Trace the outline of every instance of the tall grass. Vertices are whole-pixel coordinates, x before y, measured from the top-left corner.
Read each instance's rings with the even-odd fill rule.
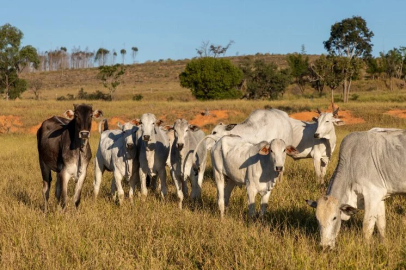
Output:
[[[53,180],[50,201],[51,209],[48,215],[43,214],[42,183],[37,156],[35,135],[24,133],[12,134],[0,134],[0,159],[1,163],[0,200],[0,268],[5,269],[327,269],[400,269],[406,267],[406,234],[405,199],[401,197],[387,199],[387,241],[381,242],[375,236],[371,244],[364,243],[362,235],[362,211],[349,221],[344,223],[339,236],[336,251],[322,252],[318,246],[319,236],[314,210],[306,205],[304,199],[315,199],[326,192],[327,182],[321,186],[317,185],[311,160],[294,161],[288,157],[283,182],[277,184],[272,193],[267,214],[262,220],[247,220],[247,202],[245,189],[234,189],[225,220],[220,222],[216,199],[216,190],[209,166],[205,177],[201,204],[194,204],[187,200],[183,211],[177,209],[177,198],[172,180],[168,176],[169,190],[166,200],[161,200],[158,194],[150,193],[145,203],[137,198],[132,206],[127,198],[121,207],[112,202],[109,196],[111,173],[104,173],[100,196],[95,202],[92,198],[94,170],[92,162],[89,166],[80,207],[76,210],[71,199],[66,211],[61,211],[56,204],[54,193],[55,183]],[[274,102],[264,101],[255,102],[237,101],[189,102],[138,102],[130,101],[108,102],[93,102],[93,106],[102,109],[106,117],[121,116],[138,117],[144,112],[152,112],[159,116],[171,114],[187,118],[204,110],[224,109],[238,111],[228,122],[240,122],[254,109],[269,106],[290,108],[295,111],[305,108],[311,109],[327,107],[328,101],[295,100]],[[365,130],[375,126],[396,127],[405,127],[405,121],[382,113],[392,108],[392,104],[382,102],[340,104],[343,109],[350,109],[355,116],[364,118],[367,123],[343,126],[336,128],[339,144],[345,135],[355,130]],[[17,115],[28,126],[37,124],[46,118],[72,108],[71,102],[42,101],[23,101],[16,102],[0,102],[0,115]],[[337,164],[338,147],[326,174],[328,180]],[[93,132],[90,139],[93,155],[96,151],[99,135]],[[70,180],[69,195],[73,196],[74,180]]]

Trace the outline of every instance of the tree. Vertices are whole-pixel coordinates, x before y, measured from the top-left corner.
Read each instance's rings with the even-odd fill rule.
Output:
[[[219,59],[208,57],[191,60],[187,65],[185,69],[179,76],[180,80],[180,84],[182,87],[189,88],[194,96],[198,99],[204,100],[211,99],[227,99],[238,98],[241,93],[236,88],[242,79],[242,71],[236,67],[227,59]]]
[[[122,64],[124,65],[125,58],[126,52],[126,50],[125,49],[121,49],[120,52],[120,53],[122,56]]]
[[[121,83],[120,78],[121,76],[125,74],[125,69],[122,65],[118,64],[111,66],[100,66],[99,69],[98,77],[102,82],[104,87],[108,89],[111,99],[113,99],[113,94],[115,93],[116,89],[120,84]]]
[[[117,53],[113,48],[113,58],[112,63],[114,66],[117,57]]]
[[[107,57],[110,52],[110,51],[104,48],[99,48],[96,53],[94,61],[96,62],[97,61],[99,62],[99,66],[104,66],[107,62]]]
[[[29,87],[32,93],[34,94],[35,100],[39,100],[40,98],[40,91],[43,85],[42,80],[37,78],[38,79],[34,79],[30,81],[29,82]]]
[[[213,44],[209,45],[209,41],[203,41],[201,47],[197,49],[196,50],[200,58],[201,57],[212,57],[216,58],[220,56],[221,55],[225,56],[226,52],[233,43],[234,45],[234,41],[232,40],[230,40],[228,44],[226,46],[216,45]]]
[[[301,92],[304,93],[306,81],[308,74],[309,60],[308,56],[304,56],[303,54],[293,53],[295,54],[288,54],[286,58],[287,61],[290,69],[291,74],[295,81]]]
[[[399,80],[402,75],[402,69],[403,63],[402,54],[400,50],[396,48],[391,49],[393,50],[389,50],[385,55],[382,51],[380,54],[381,59],[383,64],[383,69],[389,78],[390,82],[390,89],[393,90],[393,77],[397,77]]]
[[[382,63],[381,59],[378,59],[374,57],[371,57],[367,59],[366,64],[367,65],[366,72],[371,76],[372,80],[373,80],[379,76],[383,71]]]
[[[18,77],[19,73],[23,71],[25,67],[30,66],[36,69],[39,63],[39,58],[36,49],[29,45],[21,47],[21,41],[23,37],[22,31],[17,28],[10,25],[11,24],[6,24],[0,27],[0,68],[1,88],[3,88],[6,96],[6,99],[18,97],[20,93],[26,90],[26,82]],[[10,89],[18,90],[16,95],[11,96]],[[25,87],[22,86],[25,82]]]
[[[258,99],[262,98],[271,99],[276,99],[280,96],[283,96],[284,92],[286,88],[290,83],[292,77],[291,76],[288,69],[278,70],[278,66],[274,63],[267,63],[263,60],[254,60],[254,62],[251,58],[247,58],[241,63],[240,67],[243,72],[246,86],[244,97],[248,99]]]
[[[138,52],[138,48],[137,47],[133,47],[131,48],[132,52],[133,63],[135,63],[135,59]]]
[[[348,18],[336,23],[331,26],[330,38],[326,41],[323,42],[325,48],[329,53],[331,55],[343,57],[347,58],[347,62],[343,67],[342,71],[344,76],[343,85],[343,98],[344,102],[348,102],[350,90],[351,82],[354,75],[353,72],[359,72],[359,70],[355,70],[354,67],[358,67],[359,63],[352,63],[358,58],[369,58],[372,50],[371,38],[375,35],[369,30],[364,19],[358,16],[353,16],[352,18]]]

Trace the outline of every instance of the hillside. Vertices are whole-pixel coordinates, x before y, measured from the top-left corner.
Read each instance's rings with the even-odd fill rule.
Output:
[[[181,100],[185,101],[193,98],[188,90],[180,87],[178,76],[184,69],[186,65],[190,60],[186,59],[177,61],[171,60],[145,63],[141,64],[126,65],[126,72],[124,76],[122,84],[118,88],[115,99],[128,99],[137,94],[143,95],[144,99],[164,100],[169,99]],[[97,78],[98,68],[89,68],[87,69],[76,69],[46,72],[22,73],[21,78],[29,80],[40,79],[43,84],[40,97],[44,99],[54,99],[58,96],[70,93],[76,95],[78,91],[82,88],[87,92],[93,92],[97,90],[105,91],[101,83]],[[267,62],[274,62],[279,66],[283,68],[287,66],[286,59],[286,55],[274,55],[267,54],[263,55],[226,57],[237,65],[245,58],[250,57],[258,59],[263,59]],[[29,90],[23,94],[22,98],[31,98],[34,96]],[[317,59],[318,55],[309,55],[310,61]],[[164,96],[160,95],[162,91],[166,92]]]

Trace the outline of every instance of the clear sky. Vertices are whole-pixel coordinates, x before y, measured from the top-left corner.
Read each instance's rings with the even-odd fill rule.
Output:
[[[103,47],[111,51],[115,49],[118,54],[118,62],[121,58],[119,51],[123,48],[127,49],[126,63],[131,63],[131,47],[136,46],[139,50],[136,60],[140,62],[170,58],[174,60],[197,56],[196,51],[203,41],[225,46],[231,39],[235,41],[228,51],[226,55],[265,53],[283,54],[300,51],[303,43],[308,54],[317,54],[326,53],[322,43],[329,38],[331,24],[356,15],[363,17],[367,22],[367,26],[374,32],[373,45],[373,55],[378,55],[380,51],[387,51],[393,47],[406,46],[406,0],[338,0],[253,0],[249,1],[237,0],[208,0],[204,1],[188,0],[150,0],[146,1],[134,0],[115,1],[95,0],[22,0],[14,1],[0,0],[0,25],[8,23],[20,29],[24,34],[23,45],[31,45],[42,51],[58,49],[64,45],[70,52],[73,47],[88,48],[91,52]]]

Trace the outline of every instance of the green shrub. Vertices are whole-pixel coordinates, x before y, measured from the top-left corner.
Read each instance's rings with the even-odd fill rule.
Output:
[[[236,88],[242,79],[242,72],[228,60],[215,58],[206,57],[202,58],[194,59],[187,64],[185,70],[180,75],[180,82],[181,86],[190,89],[192,93],[196,98],[201,100],[214,99],[233,99],[241,97],[241,92]]]
[[[134,95],[132,99],[136,101],[141,101],[143,99],[143,95],[139,94],[135,94],[137,95]]]

